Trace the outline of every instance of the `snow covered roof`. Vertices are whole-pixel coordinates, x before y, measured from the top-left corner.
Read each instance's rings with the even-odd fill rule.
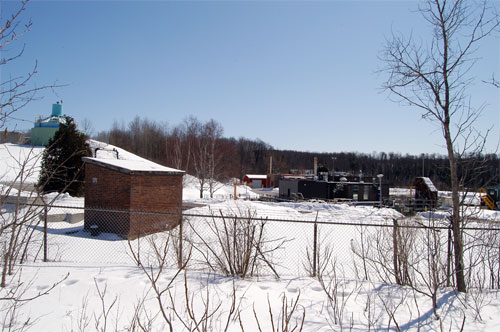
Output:
[[[66,122],[66,118],[62,116],[52,116],[42,119],[41,117],[37,120],[35,122],[34,127],[54,127],[58,128],[60,123],[61,124],[65,124]]]
[[[134,172],[143,172],[166,173],[172,173],[183,174],[184,171],[176,169],[163,166],[145,159],[130,160],[116,159],[106,159],[98,158],[84,157],[83,160],[88,163],[97,165],[113,169],[127,173]]]
[[[261,175],[251,174],[247,174],[246,177],[252,180],[257,179],[255,180],[260,179],[267,179],[267,175]]]
[[[89,157],[82,158],[86,162],[113,169],[125,173],[138,172],[161,173],[171,173],[184,174],[184,171],[163,166],[141,157],[118,147],[105,143],[90,139],[88,142],[91,149],[95,155],[93,158]]]
[[[425,177],[421,177],[431,192],[438,192],[437,188],[434,185],[430,179],[431,178]]]

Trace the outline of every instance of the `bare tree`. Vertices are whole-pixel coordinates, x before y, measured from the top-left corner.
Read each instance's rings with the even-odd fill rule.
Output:
[[[200,129],[201,124],[200,124],[199,120],[192,116],[190,116],[184,120],[182,127],[184,132],[184,150],[185,160],[183,169],[189,172],[194,169],[192,160],[193,158],[193,153],[195,142],[198,136]]]
[[[303,329],[306,313],[305,307],[299,305],[300,291],[295,299],[292,297],[289,302],[286,294],[282,294],[281,299],[281,307],[277,317],[274,316],[271,304],[269,298],[269,293],[267,297],[269,318],[272,332],[295,332],[293,331],[301,332]],[[254,305],[253,310],[254,316],[259,332],[263,331],[260,324],[260,322],[264,319],[257,314]],[[241,315],[240,317],[240,325],[243,331],[243,325],[241,321]]]
[[[183,165],[183,159],[184,153],[183,148],[183,144],[185,141],[185,136],[186,138],[185,132],[181,126],[176,126],[172,131],[168,139],[168,144],[169,150],[168,152],[170,165],[177,169],[182,169]]]
[[[331,261],[324,265],[318,274],[318,280],[327,298],[326,305],[326,311],[330,319],[327,318],[330,325],[336,325],[340,327],[340,331],[343,331],[344,327],[344,316],[346,312],[346,308],[349,300],[353,294],[357,293],[359,289],[357,282],[354,282],[352,289],[349,285],[349,281],[345,281],[345,273],[342,267],[338,264],[335,256]],[[342,275],[338,276],[340,272]]]
[[[488,84],[492,85],[497,88],[500,88],[500,83],[497,79],[496,81],[495,77],[493,73],[492,76],[490,80],[488,81],[483,80],[483,82]]]
[[[14,76],[10,76],[5,80],[0,82],[0,128],[5,127],[7,121],[14,119],[15,113],[19,111],[33,100],[39,91],[56,87],[56,84],[50,85],[35,86],[31,84],[33,78],[37,73],[37,64],[36,61],[33,67],[26,75]],[[10,63],[22,57],[25,47],[17,48],[14,45],[18,43],[23,36],[30,31],[32,24],[31,20],[27,22],[23,22],[21,18],[29,0],[23,0],[15,11],[9,16],[2,11],[2,16],[0,19],[0,49],[2,52],[0,59],[0,70],[5,73]]]
[[[207,180],[209,176],[208,171],[208,147],[207,140],[201,134],[203,125],[196,119],[190,117],[190,127],[187,133],[187,142],[190,147],[189,151],[190,150],[192,154],[192,159],[194,174],[198,183],[200,194],[200,198],[203,198],[203,194],[207,187]]]
[[[93,136],[94,130],[92,122],[89,118],[84,118],[82,122],[81,127],[84,133],[89,137]]]
[[[484,0],[479,6],[476,2],[463,0],[428,0],[418,10],[432,28],[432,34],[428,46],[417,42],[411,37],[407,39],[395,33],[385,47],[382,59],[387,65],[382,71],[388,74],[387,80],[383,83],[383,87],[388,90],[402,102],[420,109],[423,117],[439,124],[445,143],[449,161],[452,197],[452,224],[456,286],[458,291],[466,292],[464,273],[463,247],[460,212],[458,161],[460,155],[471,148],[483,147],[488,133],[482,134],[476,131],[474,126],[482,110],[472,107],[466,91],[472,80],[469,74],[477,59],[473,57],[478,48],[480,41],[497,30],[500,24],[498,15]]]
[[[188,224],[193,234],[193,241],[192,248],[201,255],[203,263],[211,270],[215,272],[221,272],[227,275],[236,276],[243,278],[250,276],[259,276],[264,268],[268,268],[279,279],[276,269],[277,262],[272,259],[274,253],[282,248],[285,242],[283,238],[269,239],[267,233],[266,220],[256,218],[256,211],[241,209],[237,207],[233,212],[227,212],[219,211],[220,215],[211,211],[212,219],[206,221],[208,232],[200,233],[193,223]]]
[[[222,137],[223,131],[221,124],[212,119],[206,123],[203,128],[203,137],[206,137],[208,146],[208,187],[211,199],[213,197],[214,193],[220,186],[219,182],[222,171],[222,152],[218,145],[219,141]]]
[[[145,256],[140,256],[140,252],[134,248],[131,242],[128,242],[131,255],[134,261],[139,267],[147,278],[151,286],[154,298],[158,304],[159,314],[170,331],[174,331],[173,323],[174,315],[168,308],[169,299],[166,295],[169,289],[173,284],[176,278],[186,266],[190,256],[189,254],[183,266],[179,266],[175,273],[170,278],[165,286],[159,281],[162,279],[164,271],[169,267],[168,260],[170,247],[171,233],[161,233],[147,239],[152,250]]]
[[[59,280],[55,282],[49,287],[43,290],[39,290],[33,293],[33,283],[36,277],[30,280],[22,280],[21,271],[12,277],[11,287],[1,288],[0,291],[0,331],[19,332],[28,330],[36,324],[38,317],[34,317],[21,311],[22,307],[30,302],[47,295],[68,278],[69,273],[64,276]]]
[[[33,192],[28,180],[36,171],[36,161],[41,157],[31,150],[23,157],[11,155],[11,159],[18,164],[13,166],[15,174],[13,178],[4,177],[5,173],[0,175],[2,182],[0,186],[0,203],[4,206],[4,210],[0,217],[0,256],[1,267],[0,287],[5,287],[8,283],[8,277],[16,273],[15,265],[25,262],[30,253],[29,247],[40,242],[35,241],[34,228],[28,226],[35,226],[41,221],[38,217],[41,209],[27,202],[36,200],[39,193]],[[57,87],[55,85],[49,85],[35,86],[31,81],[38,71],[36,62],[31,70],[26,75],[14,76],[8,75],[10,65],[23,56],[25,46],[18,47],[23,37],[30,31],[32,23],[23,19],[23,13],[28,4],[29,0],[19,1],[19,6],[9,15],[4,9],[0,18],[0,49],[2,53],[0,60],[0,69],[3,78],[8,77],[7,79],[0,81],[0,128],[6,127],[9,121],[15,120],[15,113],[19,111],[33,100],[38,92],[45,89]],[[28,192],[28,197],[24,196],[24,192]]]
[[[7,172],[14,171],[15,175],[11,177],[0,174],[0,203],[2,210],[0,217],[0,330],[4,331],[23,331],[28,329],[36,322],[37,318],[23,315],[19,310],[24,304],[46,295],[67,278],[67,276],[58,281],[46,290],[40,291],[33,295],[33,282],[22,277],[22,270],[18,267],[29,259],[36,260],[43,242],[35,231],[37,225],[41,222],[39,216],[43,209],[32,202],[40,199],[39,194],[34,191],[30,178],[37,170],[36,164],[40,156],[32,149],[28,149],[24,156],[16,156],[9,152],[11,159],[16,162]],[[37,86],[33,83],[33,79],[37,72],[37,61],[26,75],[10,75],[9,65],[23,56],[25,46],[17,47],[25,34],[30,31],[32,22],[23,20],[23,13],[28,4],[29,0],[23,0],[10,15],[2,8],[0,19],[0,69],[2,76],[0,83],[0,128],[6,128],[9,121],[16,120],[15,114],[36,98],[36,94],[42,90],[58,87],[54,84]]]
[[[221,125],[213,119],[203,124],[194,119],[190,118],[191,130],[195,135],[193,150],[194,173],[199,182],[200,194],[200,198],[203,198],[203,192],[208,189],[212,199],[214,193],[217,188],[217,181],[219,178],[221,171],[222,154],[217,145],[222,136],[223,130]],[[188,131],[188,138],[190,134]]]
[[[0,287],[6,287],[8,276],[15,274],[15,266],[17,262],[21,263],[26,260],[26,256],[31,246],[35,246],[38,241],[34,241],[33,237],[35,228],[41,221],[38,217],[42,210],[41,208],[33,204],[26,204],[30,201],[35,201],[39,197],[38,193],[29,190],[28,179],[35,173],[36,163],[40,157],[31,150],[26,155],[18,160],[11,154],[11,159],[16,161],[16,174],[15,178],[11,179],[9,185],[0,185],[0,202],[5,209],[0,215],[0,260],[2,268],[1,270]],[[27,192],[28,196],[22,197],[22,192]]]

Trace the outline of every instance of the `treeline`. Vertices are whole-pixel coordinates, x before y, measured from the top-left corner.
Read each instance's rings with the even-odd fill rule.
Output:
[[[212,195],[216,188],[217,181],[226,181],[232,178],[241,179],[246,173],[266,173],[266,160],[272,150],[271,146],[259,140],[250,140],[243,138],[236,139],[223,137],[223,129],[220,123],[214,120],[203,122],[193,117],[188,117],[179,125],[171,127],[167,124],[137,117],[126,126],[115,122],[110,130],[98,133],[95,137],[97,140],[117,146],[160,164],[182,170],[198,178],[201,198],[204,191],[208,191]]]
[[[447,157],[439,154],[425,154],[417,156],[406,154],[380,152],[370,154],[355,152],[319,153],[292,151],[281,151],[273,150],[272,154],[276,164],[274,170],[284,171],[291,170],[300,172],[313,167],[313,158],[318,157],[318,164],[331,170],[358,174],[362,173],[364,177],[374,177],[378,174],[383,174],[386,182],[394,186],[406,187],[412,185],[415,177],[420,176],[429,177],[439,190],[448,190],[450,181],[449,174],[449,162]],[[476,155],[469,155],[459,160],[459,176],[462,180],[463,186],[472,188],[500,184],[500,160],[496,154]]]
[[[283,150],[276,150],[270,145],[262,141],[243,138],[227,138],[223,136],[223,126],[215,120],[203,122],[194,117],[188,117],[181,124],[174,126],[137,117],[127,125],[115,123],[109,131],[100,132],[94,137],[98,140],[118,146],[136,154],[166,166],[184,170],[200,179],[200,187],[213,193],[215,181],[226,181],[232,178],[242,179],[245,174],[268,174],[271,155],[273,173],[284,174],[295,172],[302,172],[313,169],[314,156],[318,158],[318,164],[331,170],[346,172],[357,174],[362,173],[366,178],[384,173],[384,181],[393,186],[410,186],[416,176],[428,176],[441,191],[449,188],[449,164],[446,156],[435,154],[414,155],[382,152],[369,154],[353,152],[318,153]],[[500,160],[496,154],[478,155],[464,157],[460,164],[465,186],[483,186],[499,183],[500,171]]]

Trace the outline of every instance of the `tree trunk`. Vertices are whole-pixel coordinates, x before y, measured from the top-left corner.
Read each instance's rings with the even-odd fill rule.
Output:
[[[456,287],[459,292],[466,292],[466,287],[464,273],[463,248],[463,244],[461,227],[460,212],[459,186],[457,161],[455,155],[449,129],[449,126],[445,126],[444,131],[450,167],[451,186],[452,198],[452,212],[451,221],[453,238],[454,252]]]

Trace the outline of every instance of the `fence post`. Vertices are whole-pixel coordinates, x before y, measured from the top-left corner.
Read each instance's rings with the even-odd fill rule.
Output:
[[[140,253],[140,233],[138,233],[137,240],[137,256],[138,260],[137,265],[140,266],[141,266]]]
[[[317,222],[319,210],[317,213],[314,224],[313,244],[313,277],[316,277],[317,275],[317,261],[319,260],[319,256],[317,252]]]
[[[450,224],[448,228],[448,237],[447,256],[447,262],[446,281],[446,287],[450,287],[451,283],[450,284],[451,266],[451,258],[452,252],[451,254],[452,240],[452,225],[450,221]]]
[[[181,215],[179,227],[179,239],[178,258],[178,266],[180,269],[183,265],[183,219],[182,215]]]
[[[48,238],[47,233],[48,213],[48,209],[46,204],[44,204],[44,225],[43,234],[44,232],[43,239],[43,245],[44,255],[43,262],[47,262],[48,260],[48,245],[47,240]]]
[[[396,280],[396,284],[398,285],[402,285],[402,283],[398,266],[398,261],[399,257],[398,250],[398,226],[397,219],[394,218],[393,221],[393,263],[394,273]]]

